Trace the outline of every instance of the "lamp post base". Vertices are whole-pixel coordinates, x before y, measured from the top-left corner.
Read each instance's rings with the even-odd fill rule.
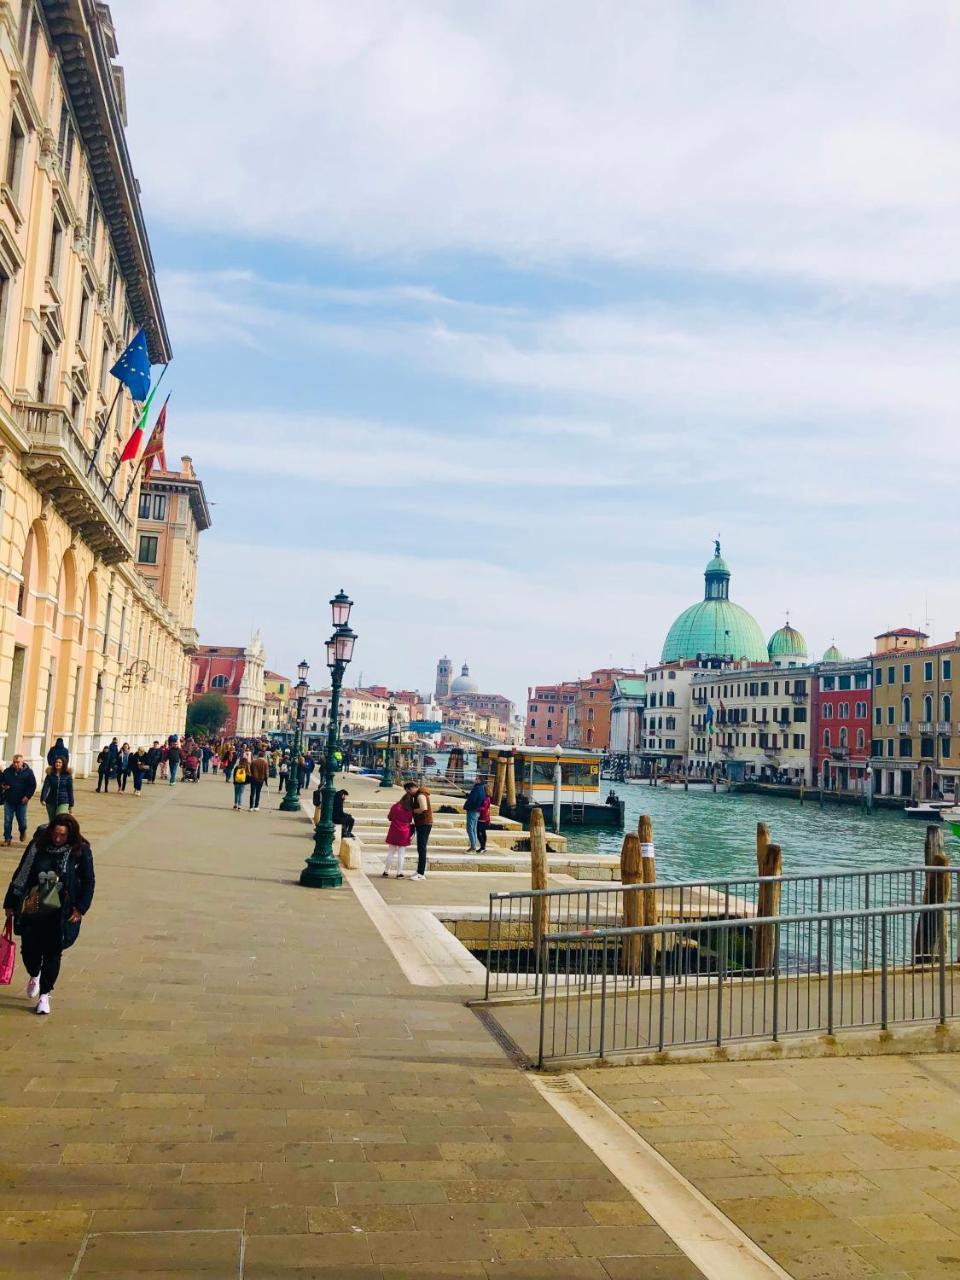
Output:
[[[384,772],[379,785],[380,788],[390,788],[395,784],[391,773]]]
[[[301,871],[299,882],[304,887],[333,888],[342,886],[343,880],[340,864],[333,854],[334,824],[321,820],[316,829],[314,851]]]
[[[288,792],[284,797],[279,806],[279,811],[288,812],[299,812],[302,806],[299,795],[294,795],[292,798]]]

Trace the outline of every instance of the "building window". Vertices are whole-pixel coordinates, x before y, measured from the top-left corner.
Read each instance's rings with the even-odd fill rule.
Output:
[[[825,691],[833,691],[835,687],[835,677],[831,676],[826,676],[822,678],[822,689]]]
[[[829,728],[825,728],[823,734],[823,744],[825,748],[829,748],[831,745],[831,732]]]
[[[934,750],[934,739],[931,737],[922,737],[920,744],[920,754],[922,758],[933,758],[935,753]]]
[[[802,723],[806,722],[807,716],[807,709],[803,707],[799,707],[794,710],[793,718],[795,723]]]
[[[833,718],[834,711],[833,704],[827,703],[822,706],[822,715],[823,719],[829,719]]]
[[[805,734],[793,734],[793,748],[796,750],[802,750],[805,746]]]
[[[158,543],[159,539],[154,535],[140,535],[138,553],[138,562],[145,564],[157,564]]]
[[[140,519],[149,519],[151,508],[151,498],[149,494],[145,493],[141,493],[139,500],[139,505],[138,514]]]
[[[100,374],[99,387],[101,396],[106,400],[107,385],[107,381],[110,365],[110,351],[108,343],[104,342],[102,349],[102,356]]]
[[[906,684],[911,682],[911,677],[912,673],[911,668],[911,664],[904,664],[902,671],[902,683]]]
[[[950,680],[952,673],[952,659],[942,659],[942,678],[945,680]]]
[[[874,713],[874,719],[875,725],[880,726],[882,723],[882,710],[880,707],[876,707]]]
[[[40,402],[45,403],[50,401],[52,394],[53,361],[54,357],[52,349],[46,342],[41,342],[41,347],[38,373],[36,398]]]
[[[166,495],[160,494],[155,494],[152,498],[152,518],[157,521],[163,521],[166,517],[166,504],[167,500]]]
[[[59,283],[63,238],[63,223],[58,212],[54,211],[53,218],[47,276],[55,291],[59,291]]]
[[[894,739],[887,739],[887,749],[886,753],[888,757],[893,757],[895,753],[894,748]]]
[[[839,731],[839,747],[844,748],[848,746],[848,732],[846,727],[841,727]]]
[[[893,725],[895,722],[895,709],[893,705],[887,706],[887,721],[888,725]]]
[[[79,318],[77,341],[81,348],[86,352],[89,334],[89,320],[92,307],[92,290],[85,278],[81,292],[81,302]]]
[[[15,114],[12,118],[8,143],[7,161],[5,172],[5,180],[15,204],[19,202],[19,198],[25,143],[25,134],[17,116]]]
[[[869,677],[867,672],[859,672],[855,674],[854,681],[854,689],[865,689],[869,688]]]
[[[863,750],[865,743],[865,735],[863,729],[857,729],[856,745],[858,750]]]
[[[909,724],[911,720],[911,699],[908,697],[903,697],[901,706],[902,714],[902,721]]]
[[[222,689],[227,687],[228,683],[228,677],[224,675],[218,675],[211,678],[210,687],[213,689]]]
[[[924,662],[923,673],[923,678],[925,682],[933,681],[933,662],[929,660]]]
[[[908,737],[902,737],[899,741],[899,754],[901,758],[912,757],[912,740]]]
[[[887,682],[891,685],[895,683],[895,669],[893,666],[889,666],[887,670]]]
[[[849,690],[851,687],[851,677],[848,675],[841,675],[838,680],[838,689],[843,690]]]
[[[882,667],[877,667],[874,674],[875,678],[875,686],[879,687],[882,683]]]
[[[923,714],[922,719],[926,722],[932,721],[933,717],[933,701],[931,695],[926,695],[923,699]]]
[[[948,723],[952,720],[952,697],[948,694],[944,694],[941,700],[941,720]]]

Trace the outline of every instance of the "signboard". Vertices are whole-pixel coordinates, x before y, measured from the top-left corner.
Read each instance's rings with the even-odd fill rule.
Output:
[[[424,720],[411,720],[406,727],[411,731],[417,733],[435,733],[440,732],[442,726],[441,722]]]

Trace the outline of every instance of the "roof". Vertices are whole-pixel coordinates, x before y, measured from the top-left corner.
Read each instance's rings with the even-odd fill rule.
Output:
[[[729,599],[730,568],[721,557],[718,542],[712,559],[705,570],[705,587],[703,599],[682,612],[670,627],[661,653],[661,663],[694,659],[702,655],[709,657],[729,657],[765,663],[769,658],[766,642],[757,622],[747,611]]]
[[[264,679],[279,680],[289,683],[291,678],[269,670],[264,670]]]
[[[875,635],[875,639],[879,639],[889,637],[907,637],[928,639],[928,634],[921,631],[904,627],[899,628],[882,632]]]
[[[246,649],[242,646],[219,646],[199,645],[197,651],[197,657],[233,657],[244,656]]]
[[[807,642],[801,633],[787,622],[784,626],[777,630],[771,637],[768,644],[768,650],[770,658],[788,656],[806,657],[808,652]]]
[[[622,677],[615,680],[615,685],[617,692],[625,696],[632,697],[644,696],[646,692],[646,680],[642,678],[626,677]]]

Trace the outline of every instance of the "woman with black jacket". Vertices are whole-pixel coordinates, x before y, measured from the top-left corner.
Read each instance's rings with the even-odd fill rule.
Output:
[[[74,805],[74,792],[72,775],[63,758],[58,755],[48,769],[41,790],[41,800],[46,806],[49,820],[52,822],[59,812],[72,812]]]
[[[95,886],[93,858],[90,845],[81,835],[78,822],[71,814],[60,814],[49,825],[39,827],[28,845],[10,882],[4,901],[6,916],[15,920],[15,931],[20,934],[22,959],[30,977],[26,993],[29,999],[38,998],[36,1014],[50,1014],[50,996],[60,971],[62,952],[77,940],[82,919],[92,904]]]

